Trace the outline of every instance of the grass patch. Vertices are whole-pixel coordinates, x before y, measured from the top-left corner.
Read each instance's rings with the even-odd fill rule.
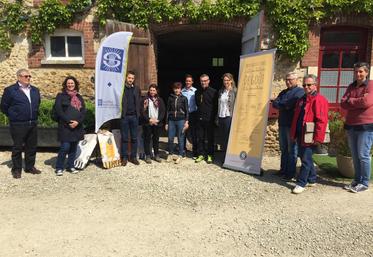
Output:
[[[339,172],[336,161],[336,157],[332,157],[325,155],[313,155],[313,159],[314,161],[322,171],[323,171],[329,176],[335,179],[346,179],[346,177],[343,177]],[[373,171],[373,161],[371,164]],[[371,176],[370,180],[373,180],[373,177]]]

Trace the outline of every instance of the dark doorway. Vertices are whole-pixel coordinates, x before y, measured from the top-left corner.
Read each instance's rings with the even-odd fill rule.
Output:
[[[222,84],[221,76],[227,72],[232,73],[237,81],[239,66],[239,59],[241,51],[241,34],[233,32],[201,31],[187,31],[183,32],[176,32],[160,35],[157,38],[158,83],[160,87],[162,97],[166,99],[170,91],[171,84],[176,81],[184,82],[185,74],[191,74],[194,78],[194,86],[199,88],[199,76],[204,73],[210,75],[210,85],[215,88],[220,88]]]

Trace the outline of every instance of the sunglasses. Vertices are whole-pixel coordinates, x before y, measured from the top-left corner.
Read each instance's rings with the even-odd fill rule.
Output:
[[[303,84],[303,87],[310,87],[316,84],[313,83],[311,84]]]
[[[20,75],[20,77],[29,78],[33,77],[30,75]]]

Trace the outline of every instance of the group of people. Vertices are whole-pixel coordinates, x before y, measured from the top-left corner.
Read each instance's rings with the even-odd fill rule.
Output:
[[[199,76],[200,88],[195,89],[192,75],[185,75],[185,84],[178,82],[172,83],[172,93],[168,98],[166,104],[160,96],[158,86],[151,84],[146,95],[142,98],[140,88],[135,85],[136,73],[127,71],[122,102],[122,111],[120,121],[121,141],[121,165],[126,166],[128,162],[138,165],[138,127],[142,125],[144,147],[146,163],[151,163],[153,159],[158,162],[162,161],[159,155],[159,137],[163,126],[168,134],[168,155],[165,161],[179,164],[186,155],[186,137],[192,144],[192,154],[196,163],[204,161],[212,164],[214,153],[214,135],[215,125],[218,124],[224,138],[222,148],[226,151],[237,91],[233,76],[229,73],[223,74],[221,90],[217,90],[210,86],[210,78],[206,73]],[[314,148],[324,143],[328,124],[328,100],[317,91],[317,76],[310,74],[303,77],[303,88],[299,87],[297,73],[291,72],[286,75],[286,88],[276,97],[270,99],[274,108],[279,109],[279,139],[281,154],[280,176],[286,181],[296,180],[296,185],[291,192],[301,194],[306,188],[315,186],[317,176],[312,157]],[[373,81],[368,80],[369,64],[359,62],[354,67],[355,81],[349,85],[341,100],[341,106],[346,112],[345,123],[355,171],[355,177],[351,184],[345,186],[346,190],[357,193],[368,189],[371,172],[371,149],[373,142]],[[14,178],[21,178],[22,166],[22,151],[25,150],[25,173],[41,174],[35,166],[37,139],[37,125],[40,96],[39,90],[30,84],[31,75],[27,69],[19,69],[17,73],[17,83],[5,88],[1,101],[1,110],[9,119],[11,135],[14,143],[12,150],[12,174]],[[62,90],[56,97],[53,113],[58,121],[58,138],[61,143],[56,162],[56,175],[63,175],[66,156],[68,156],[66,170],[72,173],[77,173],[74,164],[78,142],[83,139],[84,133],[83,123],[86,112],[84,100],[79,93],[79,83],[74,77],[68,76],[62,84]],[[296,178],[296,164],[299,156],[302,163],[299,173]],[[175,136],[179,142],[177,152],[174,142]]]
[[[157,84],[151,84],[146,95],[142,98],[140,88],[135,85],[136,73],[128,71],[126,77],[122,101],[120,124],[121,138],[121,163],[124,167],[129,162],[139,166],[138,153],[138,137],[142,137],[146,163],[151,163],[153,159],[158,162],[162,161],[159,155],[159,138],[163,126],[168,134],[168,155],[165,161],[179,164],[186,155],[186,142],[187,136],[192,145],[192,154],[196,163],[204,161],[212,164],[214,153],[214,134],[215,126],[219,124],[223,132],[224,140],[221,148],[226,149],[236,93],[236,85],[232,74],[227,73],[222,76],[222,88],[218,91],[210,86],[210,77],[204,73],[200,77],[201,88],[197,89],[193,86],[193,78],[190,74],[185,76],[185,86],[180,82],[172,83],[172,91],[165,104],[159,93]],[[10,129],[14,144],[12,150],[12,167],[11,172],[14,178],[21,178],[22,168],[22,151],[25,150],[25,172],[40,174],[40,170],[35,167],[35,161],[37,142],[37,124],[40,101],[40,93],[38,89],[30,84],[31,76],[29,71],[21,68],[17,73],[17,83],[5,88],[1,101],[1,111],[9,117]],[[78,143],[84,136],[83,122],[86,114],[85,101],[79,93],[79,83],[75,77],[69,76],[63,81],[61,92],[57,94],[52,113],[53,118],[58,122],[58,139],[61,144],[58,152],[55,172],[57,176],[62,176],[65,170],[72,173],[80,172],[74,166]],[[174,142],[175,136],[179,142],[177,151]],[[138,126],[142,126],[142,135],[138,135]],[[66,156],[67,163],[65,168]]]
[[[285,181],[291,181],[296,179],[296,185],[291,192],[298,194],[302,193],[306,187],[315,187],[317,176],[312,157],[315,148],[324,143],[328,124],[328,100],[317,91],[317,77],[311,74],[303,77],[303,89],[298,86],[298,78],[296,73],[291,72],[286,75],[286,88],[276,97],[271,99],[273,107],[279,109],[279,138],[281,157],[280,172],[277,174]],[[368,190],[369,182],[371,174],[371,149],[373,142],[373,81],[368,81],[369,68],[369,64],[362,62],[354,64],[354,74],[355,80],[348,87],[345,93],[341,99],[341,106],[345,111],[345,128],[347,131],[349,145],[352,155],[355,173],[354,180],[343,188],[354,193],[362,192]],[[301,160],[301,167],[299,173],[296,177],[296,163],[299,156]],[[311,141],[308,135],[311,131]]]
[[[122,165],[126,166],[128,162],[139,165],[138,157],[138,125],[142,125],[145,156],[145,163],[151,163],[153,159],[158,162],[162,162],[159,153],[159,137],[163,125],[168,134],[168,155],[165,161],[179,164],[186,155],[186,139],[188,138],[192,145],[192,154],[196,163],[204,161],[212,164],[214,153],[214,135],[215,125],[219,124],[223,131],[224,139],[222,149],[226,148],[236,92],[236,85],[232,74],[227,73],[222,76],[223,83],[219,91],[210,86],[210,77],[204,73],[200,77],[200,89],[193,87],[194,81],[192,75],[186,75],[184,87],[181,82],[173,82],[172,87],[172,92],[165,103],[159,94],[159,90],[157,84],[151,84],[145,97],[141,97],[140,89],[134,83],[136,74],[130,70],[127,73],[122,102],[121,124],[120,128],[122,141],[121,150]],[[176,152],[175,138],[177,138],[178,148]],[[127,153],[130,147],[131,152]]]

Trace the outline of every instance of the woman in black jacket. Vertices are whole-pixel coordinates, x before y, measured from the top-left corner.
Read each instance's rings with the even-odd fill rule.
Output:
[[[141,106],[141,113],[143,125],[144,144],[145,156],[145,162],[149,164],[151,163],[151,143],[153,144],[154,160],[158,162],[162,162],[159,156],[159,137],[165,114],[165,105],[163,100],[159,97],[158,92],[158,86],[155,84],[151,84],[149,87],[147,96],[144,99]]]
[[[78,172],[74,167],[74,163],[78,142],[84,138],[84,131],[82,123],[85,117],[86,112],[84,100],[78,92],[79,90],[79,83],[76,78],[72,76],[67,76],[62,85],[62,92],[57,94],[55,102],[55,110],[58,120],[58,140],[62,143],[58,153],[56,165],[56,175],[59,176],[63,175],[64,165],[66,155],[68,155],[67,170],[72,173],[76,173]]]
[[[181,90],[182,84],[179,82],[175,82],[172,87],[174,93],[169,96],[167,104],[166,130],[168,130],[168,148],[169,154],[166,162],[170,162],[174,159],[172,156],[174,152],[174,138],[176,135],[178,139],[179,151],[178,156],[175,161],[175,164],[179,164],[184,156],[184,146],[185,130],[188,129],[188,101],[186,97],[181,94]]]

